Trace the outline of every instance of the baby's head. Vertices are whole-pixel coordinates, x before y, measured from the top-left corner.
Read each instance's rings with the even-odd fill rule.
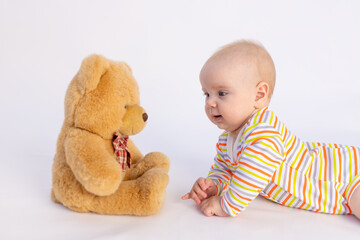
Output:
[[[209,58],[204,65],[202,71],[205,70],[208,65],[218,64],[218,67],[224,67],[229,70],[238,70],[236,74],[238,74],[238,80],[241,81],[247,80],[253,82],[253,84],[257,84],[262,81],[268,84],[269,88],[268,95],[270,101],[275,85],[276,77],[276,73],[274,64],[272,59],[270,55],[264,47],[259,43],[244,40],[240,40],[226,45],[222,47]],[[246,79],[244,75],[246,73],[240,70],[246,70],[240,68],[249,68],[249,66],[253,70],[251,74],[247,75]]]
[[[271,57],[262,45],[253,42],[241,40],[224,46],[210,57],[204,65],[200,73],[200,81],[204,92],[206,96],[206,102],[205,106],[206,112],[210,120],[220,128],[235,134],[244,124],[253,113],[269,104],[275,84],[275,68]]]

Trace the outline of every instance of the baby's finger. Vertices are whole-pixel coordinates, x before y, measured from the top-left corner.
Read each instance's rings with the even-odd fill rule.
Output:
[[[202,201],[198,198],[197,194],[196,194],[192,192],[192,194],[191,192],[189,198],[193,199],[195,202],[195,203],[199,205],[201,202]]]
[[[207,191],[206,190],[208,187],[206,181],[206,179],[204,178],[200,178],[198,182],[198,183],[200,187],[203,191]]]
[[[182,200],[186,200],[189,199],[190,193],[185,194],[183,197],[182,195]]]
[[[206,198],[207,196],[206,192],[204,192],[202,188],[200,187],[202,186],[196,185],[193,187],[193,190],[196,194],[202,198]]]

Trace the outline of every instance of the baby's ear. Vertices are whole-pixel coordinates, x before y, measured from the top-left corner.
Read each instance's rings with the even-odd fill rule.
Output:
[[[77,78],[79,88],[82,95],[86,92],[90,92],[96,88],[100,80],[102,75],[106,72],[109,67],[109,61],[104,57],[100,55],[93,54],[85,58],[82,62]]]
[[[267,104],[269,99],[269,84],[263,81],[259,83],[258,84],[256,87],[256,100],[255,98],[256,106],[258,106],[259,108],[263,108],[265,103],[266,104]]]

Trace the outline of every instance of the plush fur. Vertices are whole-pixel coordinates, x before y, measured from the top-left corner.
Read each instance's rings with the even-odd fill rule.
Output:
[[[169,181],[168,174],[170,163],[168,157],[156,151],[143,156],[134,143],[129,139],[128,145],[131,156],[132,165],[124,171],[116,160],[112,143],[113,135],[115,131],[121,136],[138,134],[145,126],[147,117],[144,109],[139,105],[139,91],[137,83],[132,74],[130,67],[124,62],[115,62],[98,55],[92,55],[83,60],[80,70],[75,76],[68,87],[65,99],[65,119],[57,143],[57,147],[52,170],[52,191],[51,196],[54,202],[59,203],[77,212],[92,212],[103,214],[149,215],[158,212],[163,203],[165,195],[165,189]]]

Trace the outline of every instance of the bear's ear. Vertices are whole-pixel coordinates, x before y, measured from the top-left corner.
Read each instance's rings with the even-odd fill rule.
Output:
[[[82,62],[77,78],[79,85],[78,85],[82,94],[94,90],[97,86],[100,80],[102,75],[106,72],[110,65],[108,60],[104,57],[100,55],[93,54],[85,58]]]
[[[125,62],[123,62],[124,66],[128,69],[131,74],[133,73],[132,70],[129,65]]]

